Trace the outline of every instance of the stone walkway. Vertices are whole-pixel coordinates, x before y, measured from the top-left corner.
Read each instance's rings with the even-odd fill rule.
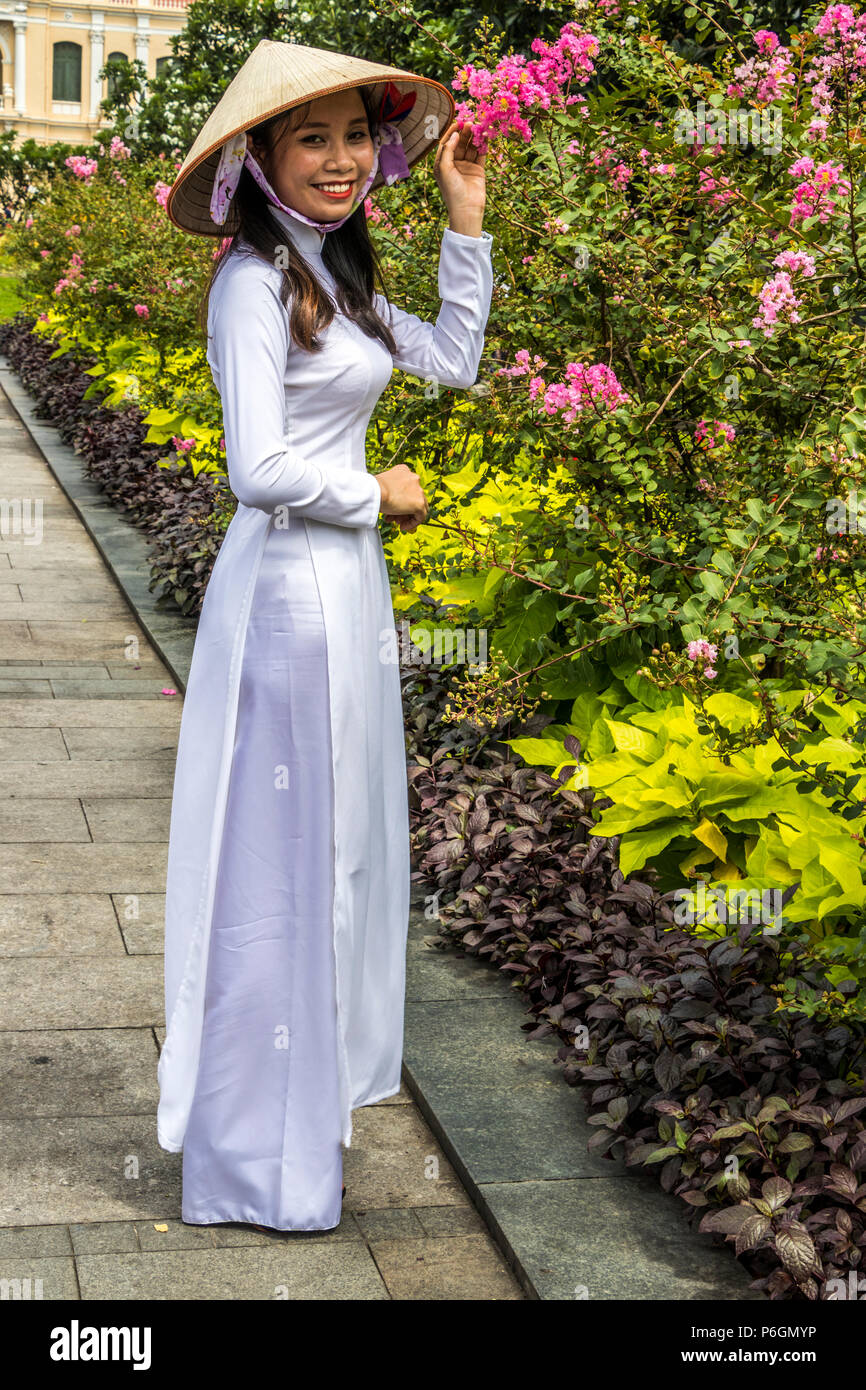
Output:
[[[163,1035],[162,910],[172,779],[182,697],[161,694],[175,683],[149,644],[89,535],[6,398],[0,390],[0,967],[0,1026],[4,1056],[0,1104],[0,1280],[40,1280],[44,1299],[521,1299],[525,1296],[408,1091],[354,1114],[353,1146],[343,1155],[347,1194],[342,1225],[333,1233],[268,1236],[240,1226],[188,1228],[179,1221],[182,1155],[163,1152],[156,1142],[157,1059]]]

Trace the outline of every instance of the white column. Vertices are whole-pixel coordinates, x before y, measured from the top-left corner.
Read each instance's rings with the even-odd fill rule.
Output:
[[[15,17],[13,21],[15,39],[14,56],[14,73],[15,111],[18,116],[26,115],[26,39],[27,19]]]
[[[149,40],[150,36],[149,25],[149,16],[139,14],[134,38],[135,46],[135,56],[138,61],[142,62],[149,78]]]
[[[104,54],[104,44],[105,32],[102,26],[103,14],[94,12],[92,16],[95,27],[91,28],[89,32],[91,48],[90,61],[90,121],[96,121],[99,117],[99,105],[102,98],[102,82],[99,77],[99,73],[105,61]]]

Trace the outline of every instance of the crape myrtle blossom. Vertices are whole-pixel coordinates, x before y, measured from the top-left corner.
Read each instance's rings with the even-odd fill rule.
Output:
[[[700,663],[703,667],[701,674],[707,679],[713,679],[718,675],[713,663],[718,659],[718,647],[702,638],[688,642],[686,654],[690,661]]]
[[[724,442],[731,443],[737,434],[734,426],[725,421],[713,420],[712,423],[702,419],[698,424],[694,432],[694,439],[706,449],[713,449]]]
[[[516,366],[499,368],[496,375],[515,377],[536,371],[529,381],[529,400],[540,402],[546,414],[551,416],[561,411],[563,421],[571,425],[578,416],[590,411],[600,413],[604,410],[614,410],[632,399],[622,388],[614,372],[603,364],[597,364],[587,367],[578,362],[569,363],[565,370],[565,381],[548,383],[537,373],[548,364],[537,353],[531,363],[527,349],[521,349],[515,355]]]
[[[804,251],[788,249],[781,252],[774,258],[773,265],[779,268],[778,273],[763,285],[758,296],[760,308],[758,313],[752,320],[753,326],[761,328],[766,338],[772,337],[777,326],[785,323],[792,324],[800,321],[799,311],[803,303],[794,291],[791,274],[800,274],[805,278],[814,277],[816,268],[814,258]]]
[[[73,251],[70,262],[70,266],[65,277],[61,278],[57,283],[54,290],[55,295],[60,296],[65,289],[75,285],[81,276],[83,265],[83,257],[78,253]]]
[[[473,128],[473,142],[483,153],[487,150],[490,140],[498,136],[519,135],[528,143],[531,139],[531,128],[527,117],[555,107],[561,109],[578,101],[577,96],[564,94],[564,89],[573,84],[586,85],[595,71],[592,60],[599,52],[599,41],[570,21],[561,29],[559,37],[552,45],[539,38],[533,39],[531,47],[537,58],[528,59],[522,54],[507,55],[492,71],[465,65],[451,84],[455,91],[465,90],[474,105],[464,101],[456,105],[457,120],[469,122]]]
[[[812,60],[813,65],[804,73],[804,81],[811,86],[811,104],[821,118],[832,116],[836,85],[841,87],[841,98],[850,100],[851,89],[862,85],[866,72],[866,15],[856,15],[849,5],[831,5],[818,20],[812,32],[822,41],[823,52]]]
[[[89,159],[83,156],[72,155],[66,158],[65,165],[70,168],[73,174],[77,177],[85,181],[89,181],[95,173],[98,167],[98,161],[95,159]]]
[[[733,80],[727,87],[727,95],[731,97],[747,98],[756,103],[764,104],[780,99],[795,83],[795,74],[791,71],[792,57],[790,50],[780,45],[779,37],[771,31],[761,30],[755,34],[755,44],[759,51],[758,56],[749,59],[734,70]]]
[[[842,175],[842,166],[828,161],[817,166],[811,156],[804,156],[792,164],[788,171],[791,176],[803,180],[795,190],[790,219],[791,226],[816,215],[821,223],[826,223],[837,210],[837,203],[850,194],[850,184]]]
[[[170,190],[171,186],[159,180],[154,188],[154,196],[159,206],[165,208]]]

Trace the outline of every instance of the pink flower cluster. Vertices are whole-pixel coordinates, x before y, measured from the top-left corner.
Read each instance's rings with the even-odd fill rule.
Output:
[[[807,279],[815,275],[816,267],[814,258],[804,251],[798,250],[786,250],[779,253],[772,262],[775,266],[792,273],[799,272]]]
[[[183,453],[188,454],[195,446],[196,442],[194,438],[184,439],[178,436],[172,436],[172,442],[178,453]]]
[[[707,679],[711,680],[717,677],[717,672],[713,664],[718,658],[718,647],[703,638],[691,641],[687,644],[686,655],[691,662],[700,662],[703,667],[701,674]]]
[[[790,219],[791,226],[816,215],[821,223],[826,223],[837,210],[837,202],[850,194],[850,184],[842,175],[842,166],[828,161],[817,166],[811,156],[804,156],[793,163],[788,171],[790,175],[803,180],[795,190]]]
[[[702,444],[705,449],[712,449],[725,442],[732,443],[736,435],[735,427],[727,422],[715,420],[711,423],[702,419],[698,424],[694,432],[694,437],[697,442]]]
[[[83,267],[83,258],[79,253],[73,252],[71,256],[70,266],[65,277],[61,278],[57,283],[54,290],[55,295],[61,295],[65,289],[74,286],[80,278]]]
[[[150,312],[148,306],[142,303],[137,303],[133,306],[134,310],[139,317],[145,319],[149,318]]]
[[[622,388],[614,372],[602,363],[587,367],[579,363],[569,363],[566,367],[566,382],[546,384],[539,378],[534,378],[530,384],[530,400],[540,398],[543,409],[549,416],[561,411],[563,420],[570,424],[589,409],[601,414],[605,409],[613,410],[630,401],[630,397]]]
[[[795,82],[795,75],[791,70],[792,56],[790,50],[780,45],[779,37],[771,31],[761,30],[754,35],[759,56],[749,59],[734,70],[734,80],[727,86],[727,96],[747,98],[756,103],[763,104],[778,100]]]
[[[125,144],[120,136],[115,135],[111,141],[109,149],[109,157],[114,158],[129,158],[131,155],[131,149]]]
[[[154,196],[159,206],[165,208],[170,190],[171,186],[159,180],[154,188]]]
[[[758,314],[752,319],[752,325],[762,330],[766,338],[771,338],[780,323],[796,324],[800,321],[799,309],[803,303],[794,292],[789,272],[780,271],[762,286],[758,296],[760,308]]]
[[[499,368],[496,374],[504,376],[514,377],[526,374],[534,370],[537,372],[547,365],[547,361],[535,353],[531,363],[528,349],[519,349],[515,355],[516,366]]]
[[[727,176],[723,175],[715,176],[708,168],[702,168],[698,174],[698,189],[701,194],[708,195],[711,206],[721,208],[736,198],[736,192]]]
[[[556,107],[562,109],[578,100],[577,96],[564,94],[564,89],[573,84],[585,85],[595,71],[592,60],[599,52],[599,41],[570,21],[561,29],[559,37],[552,45],[539,38],[532,40],[531,48],[539,57],[530,60],[521,54],[509,55],[501,60],[493,71],[468,65],[461,69],[451,85],[455,91],[466,90],[475,107],[464,101],[457,104],[456,115],[473,126],[473,143],[483,152],[494,137],[518,133],[527,143],[531,138],[531,128],[527,116]]]
[[[89,159],[83,156],[72,155],[66,158],[65,165],[70,168],[75,176],[87,181],[91,178],[98,168],[98,161],[94,159]]]
[[[766,338],[771,338],[780,322],[792,324],[800,321],[799,311],[803,303],[794,290],[791,274],[800,274],[805,278],[814,277],[816,270],[815,259],[803,250],[784,250],[774,258],[773,265],[780,268],[778,273],[765,283],[759,293],[759,312],[752,320],[753,327],[761,328]]]
[[[821,119],[832,115],[835,92],[834,85],[840,85],[844,90],[860,84],[866,74],[866,15],[856,15],[849,5],[836,4],[829,6],[814,27],[814,34],[822,41],[823,53],[813,60],[813,66],[804,73],[804,81],[812,87],[811,103]]]

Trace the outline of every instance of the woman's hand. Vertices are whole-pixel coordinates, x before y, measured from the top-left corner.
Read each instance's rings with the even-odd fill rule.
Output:
[[[472,142],[472,128],[470,124],[453,121],[439,141],[434,161],[434,176],[442,194],[448,212],[449,224],[452,230],[465,235],[480,237],[486,200],[485,156]]]
[[[382,496],[380,511],[385,520],[397,520],[402,531],[414,531],[418,525],[427,519],[429,509],[426,498],[417,475],[406,464],[399,464],[376,475]]]

